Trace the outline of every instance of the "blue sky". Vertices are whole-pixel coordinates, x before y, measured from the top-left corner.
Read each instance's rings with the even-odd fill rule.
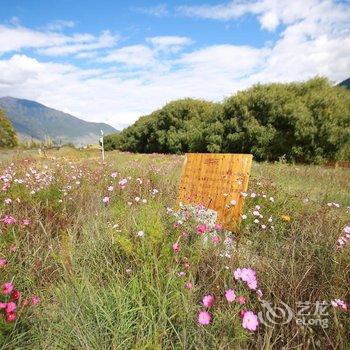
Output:
[[[304,80],[316,75],[324,75],[336,82],[350,76],[350,7],[349,2],[314,0],[296,0],[218,1],[208,0],[159,2],[155,1],[67,1],[1,0],[0,27],[0,96],[8,95],[31,99],[91,121],[103,121],[120,128],[133,122],[140,116],[160,107],[170,100],[185,97],[203,98],[218,101],[240,90],[259,82]]]

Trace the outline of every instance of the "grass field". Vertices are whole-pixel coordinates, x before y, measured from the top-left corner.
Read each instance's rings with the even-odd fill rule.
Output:
[[[187,208],[176,214],[174,208],[183,156],[167,155],[138,155],[113,152],[107,153],[105,164],[100,163],[98,151],[63,150],[47,152],[46,157],[35,152],[0,152],[0,284],[4,286],[0,298],[0,349],[346,349],[350,343],[349,291],[350,279],[350,246],[346,228],[350,225],[350,169],[298,165],[254,163],[248,189],[240,233],[234,235],[204,222],[200,208]],[[267,305],[278,306],[282,309],[268,309]],[[294,315],[287,323],[288,312]]]

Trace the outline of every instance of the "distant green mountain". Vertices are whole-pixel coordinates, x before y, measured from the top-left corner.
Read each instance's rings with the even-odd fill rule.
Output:
[[[347,79],[343,81],[338,84],[339,86],[343,86],[347,88],[348,89],[350,89],[350,78]]]
[[[49,137],[56,143],[73,143],[76,145],[81,145],[94,143],[98,143],[101,129],[106,134],[118,132],[117,130],[109,125],[104,123],[87,122],[71,115],[45,106],[34,101],[9,97],[4,97],[0,99],[0,109],[5,110],[7,116],[11,121],[20,138],[25,139],[30,139],[43,140]]]

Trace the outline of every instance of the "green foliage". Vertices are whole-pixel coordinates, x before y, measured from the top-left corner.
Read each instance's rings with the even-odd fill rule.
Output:
[[[215,145],[220,140],[213,138],[210,129],[220,115],[221,108],[219,104],[193,99],[184,99],[169,103],[161,109],[154,112],[147,116],[141,117],[135,124],[124,130],[121,134],[113,136],[106,137],[106,149],[117,149],[137,152],[156,153],[177,153],[192,152],[209,151],[208,146],[215,150]]]
[[[282,157],[291,162],[320,163],[329,160],[350,160],[350,92],[340,87],[333,87],[328,80],[323,78],[315,78],[306,82],[298,83],[257,85],[244,91],[239,92],[222,103],[212,103],[200,100],[186,99],[170,102],[161,109],[141,118],[134,124],[117,135],[108,136],[106,149],[119,149],[125,151],[148,153],[157,152],[164,153],[209,152],[252,153],[257,160],[275,161]]]
[[[17,146],[17,137],[11,122],[10,121],[2,110],[0,110],[0,147],[7,148],[12,148],[16,146]]]

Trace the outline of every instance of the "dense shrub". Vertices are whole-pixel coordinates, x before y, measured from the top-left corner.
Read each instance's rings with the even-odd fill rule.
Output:
[[[161,109],[139,119],[136,123],[124,130],[117,136],[112,135],[106,138],[107,149],[118,149],[126,151],[148,153],[152,152],[173,153],[196,152],[217,152],[252,153],[257,160],[277,160],[282,157],[294,162],[320,163],[327,160],[350,159],[350,92],[343,88],[332,86],[328,80],[323,78],[315,78],[306,82],[298,83],[257,85],[244,91],[239,92],[221,103],[213,103],[200,100],[186,99],[170,102]]]
[[[12,148],[16,146],[17,144],[17,139],[16,134],[13,128],[12,124],[6,116],[4,112],[0,109],[0,147],[7,148]]]

